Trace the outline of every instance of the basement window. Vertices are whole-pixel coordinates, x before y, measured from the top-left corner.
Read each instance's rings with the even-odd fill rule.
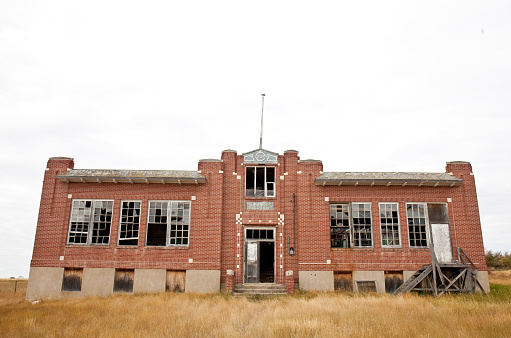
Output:
[[[246,197],[275,197],[275,167],[257,166],[259,167],[246,167]]]
[[[133,292],[134,274],[134,270],[132,269],[116,269],[115,272],[113,292],[124,292],[131,293]]]
[[[401,247],[400,235],[399,216],[399,212],[398,203],[380,203],[379,206],[380,219],[381,233],[381,239],[382,247]]]
[[[83,273],[83,269],[81,268],[65,268],[64,270],[62,286],[62,291],[81,291],[82,277]]]
[[[377,292],[377,290],[376,281],[355,281],[356,291],[359,292]]]
[[[371,247],[373,244],[371,203],[345,203],[341,204],[330,204],[330,218],[331,248],[342,248]]]
[[[113,201],[103,200],[73,200],[70,218],[70,223],[68,237],[68,244],[79,244],[108,245],[109,243],[112,220]]]
[[[190,215],[191,203],[188,201],[149,201],[149,210],[147,230],[147,235],[146,246],[187,246],[189,242]]]
[[[428,246],[427,221],[427,212],[425,203],[411,203],[406,205],[407,210],[408,230],[410,247],[424,248]]]
[[[119,229],[119,238],[118,243],[119,245],[134,246],[138,245],[138,241],[140,221],[140,216],[141,202],[131,201],[122,201],[121,214]]]

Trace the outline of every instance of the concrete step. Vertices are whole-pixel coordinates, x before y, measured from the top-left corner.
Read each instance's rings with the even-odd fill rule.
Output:
[[[243,284],[238,284],[234,285],[233,292],[233,296],[248,295],[283,295],[287,294],[287,290],[285,284],[261,283],[245,283]]]

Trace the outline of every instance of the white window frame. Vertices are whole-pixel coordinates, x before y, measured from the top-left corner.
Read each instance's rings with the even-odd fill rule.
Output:
[[[251,197],[255,198],[260,197],[260,198],[265,197],[276,197],[276,192],[277,170],[275,166],[246,166],[245,169],[245,197]],[[256,196],[257,176],[257,170],[259,169],[264,169],[264,196]],[[254,175],[254,196],[248,196],[247,191],[247,170],[252,168],[256,169],[255,170]],[[274,181],[272,182],[268,182],[267,179],[267,169],[271,167],[274,171]],[[268,188],[268,184],[273,184],[273,190],[269,190]],[[273,191],[273,195],[269,195],[269,191]]]
[[[137,247],[140,239],[141,222],[142,202],[141,200],[121,200],[120,207],[120,211],[118,227],[118,235],[117,244],[118,246],[133,247]],[[121,238],[122,227],[123,221],[122,222],[123,214],[122,216],[123,207],[124,203],[129,203],[131,202],[140,203],[139,212],[140,213],[139,217],[138,232],[138,236],[135,238],[134,237],[130,238]],[[127,240],[129,239],[137,239],[137,245],[121,244],[120,241],[123,240]]]
[[[378,204],[379,208],[378,210],[379,214],[380,233],[380,237],[382,248],[402,248],[401,227],[399,203],[397,202],[381,202]],[[397,226],[396,224],[392,224],[392,226],[396,226],[398,227],[398,235],[399,245],[384,245],[383,242],[383,231],[382,229],[384,225],[382,224],[381,219],[382,219],[381,214],[381,206],[384,205],[389,205],[387,204],[396,205],[397,207],[397,211],[398,221]],[[385,224],[386,227],[389,224]]]
[[[146,227],[145,246],[150,247],[188,247],[190,244],[191,218],[192,200],[149,200],[147,206],[147,220]],[[150,222],[150,209],[151,203],[166,203],[167,203],[167,219],[166,226],[166,245],[148,245],[148,229]],[[188,203],[189,205],[188,228],[187,232],[188,232],[187,240],[187,244],[171,244],[171,237],[170,237],[172,225],[171,223],[172,213],[172,203]],[[175,230],[178,231],[185,231],[183,230]],[[185,238],[184,236],[180,239]]]
[[[347,205],[349,214],[349,233],[350,247],[331,247],[331,249],[346,249],[350,248],[355,249],[361,249],[374,248],[374,224],[373,217],[372,202],[333,202],[329,204],[329,229],[334,228],[331,224],[330,211],[330,207],[333,205]],[[369,225],[371,230],[371,245],[365,246],[355,246],[355,226],[366,226],[363,224],[354,225],[353,206],[355,204],[360,204],[369,205],[370,216],[371,224]],[[330,242],[331,240],[331,231],[330,229]]]
[[[428,207],[428,203],[424,202],[409,202],[411,203],[406,203],[405,207],[406,219],[406,223],[408,239],[408,244],[410,248],[422,249],[426,249],[429,248],[430,240],[429,228]],[[424,206],[425,214],[425,223],[426,241],[426,245],[424,246],[413,246],[411,245],[410,236],[410,228],[408,217],[408,205],[422,205]]]
[[[110,245],[112,228],[113,226],[113,216],[115,205],[115,201],[111,199],[72,199],[71,204],[71,208],[69,218],[68,234],[66,243],[69,245],[81,245],[106,246]],[[78,243],[70,242],[71,228],[73,221],[73,211],[75,202],[91,202],[91,213],[88,220],[83,222],[84,223],[88,222],[87,236],[86,243]],[[110,223],[108,237],[108,243],[92,243],[92,236],[94,228],[94,211],[96,207],[96,202],[112,202]],[[77,233],[75,230],[73,233]]]

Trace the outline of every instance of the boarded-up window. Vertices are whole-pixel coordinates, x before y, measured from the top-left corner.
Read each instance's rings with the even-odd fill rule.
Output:
[[[352,272],[334,272],[334,289],[337,290],[342,291],[351,292],[353,291],[353,287]]]
[[[167,271],[166,282],[166,291],[169,292],[184,292],[185,290],[186,271],[177,271],[169,270]]]
[[[116,292],[129,292],[129,293],[133,292],[134,270],[130,269],[131,270],[125,269],[116,269],[115,274],[114,284],[113,291]]]
[[[398,289],[403,283],[403,272],[385,271],[385,291],[388,293],[392,293]]]
[[[376,283],[376,281],[355,281],[356,289],[357,292],[377,292]]]
[[[64,270],[62,286],[62,291],[81,291],[81,285],[82,281],[83,269],[79,268],[65,268]]]

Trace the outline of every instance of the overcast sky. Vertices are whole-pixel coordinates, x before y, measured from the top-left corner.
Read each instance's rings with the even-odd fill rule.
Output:
[[[461,160],[472,162],[477,186],[485,249],[511,251],[511,172],[511,1],[194,1],[37,1],[3,0],[0,7],[0,277],[28,276],[45,166],[49,156],[66,156],[75,158],[75,168],[196,170],[199,158],[219,158],[223,149],[235,149],[241,154],[259,146],[261,94],[266,93],[263,148],[280,153],[288,149],[298,150],[301,159],[322,159],[325,171],[405,171],[444,172],[446,161]]]

